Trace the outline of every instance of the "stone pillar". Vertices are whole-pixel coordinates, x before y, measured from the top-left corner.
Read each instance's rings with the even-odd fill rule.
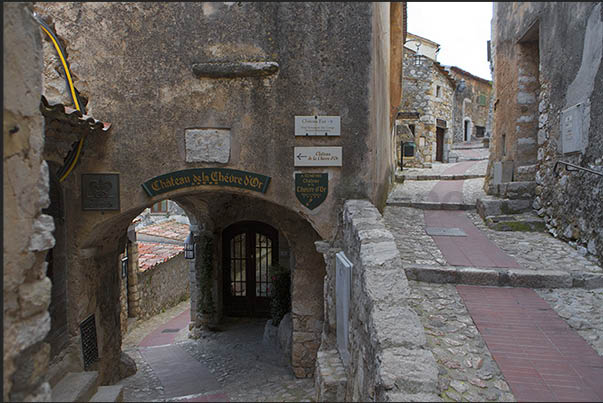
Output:
[[[193,265],[194,269],[191,276],[191,280],[195,279],[191,285],[191,310],[196,312],[191,314],[195,329],[191,333],[192,337],[198,337],[200,330],[210,329],[217,324],[217,303],[216,298],[217,292],[214,280],[215,276],[214,258],[215,254],[215,242],[213,233],[209,231],[201,231],[198,233],[194,233],[195,257]]]
[[[42,90],[42,41],[39,26],[32,16],[32,3],[4,3],[3,7],[4,15],[4,79],[3,132],[4,142],[3,157],[4,179],[3,187],[4,223],[4,235],[3,300],[4,304],[3,343],[4,350],[3,367],[3,401],[50,401],[51,395],[47,377],[50,346],[43,341],[50,329],[50,316],[48,310],[51,297],[51,283],[46,275],[47,265],[44,260],[48,249],[55,246],[53,218],[40,212],[50,205],[48,165],[41,159],[44,141],[42,116],[39,107]]]
[[[128,266],[128,317],[136,317],[140,316],[140,294],[138,290],[138,247],[137,243],[133,242],[129,243],[128,256],[129,254]]]

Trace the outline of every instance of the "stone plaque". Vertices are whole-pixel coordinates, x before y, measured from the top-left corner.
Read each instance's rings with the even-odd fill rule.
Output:
[[[451,236],[466,237],[467,235],[461,228],[449,227],[426,227],[425,230],[428,235],[433,236]]]
[[[338,252],[336,256],[336,331],[337,347],[343,362],[345,366],[348,366],[350,358],[348,347],[349,333],[349,320],[351,289],[352,273],[353,264],[347,258],[344,252]]]
[[[231,133],[230,129],[189,129],[185,130],[185,158],[186,162],[207,162],[228,163],[230,157],[231,139]]]
[[[306,207],[311,210],[317,207],[325,200],[328,193],[328,173],[295,173],[295,193],[298,200]]]
[[[584,136],[583,125],[584,105],[580,103],[566,109],[561,112],[561,150],[564,154],[578,151],[583,152],[584,150]]]
[[[294,147],[294,166],[342,166],[342,147]]]
[[[316,115],[312,116],[295,116],[295,136],[340,136],[340,116],[319,116]]]
[[[82,210],[120,210],[119,182],[119,174],[82,174]]]
[[[270,177],[256,173],[224,168],[199,168],[172,172],[151,179],[145,182],[141,185],[145,192],[152,197],[163,193],[182,188],[201,186],[220,186],[235,187],[265,193],[270,181]]]

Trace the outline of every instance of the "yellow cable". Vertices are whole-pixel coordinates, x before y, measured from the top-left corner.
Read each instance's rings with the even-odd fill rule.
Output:
[[[64,68],[70,86],[70,90],[73,98],[76,109],[81,112],[81,110],[76,97],[74,87],[70,73],[63,55],[60,49],[53,36],[47,31],[45,27],[41,25],[41,27],[51,39],[60,58]]]
[[[63,65],[65,72],[70,88],[70,90],[76,109],[81,112],[81,109],[76,95],[75,90],[69,69],[59,46],[52,35],[43,25],[39,25],[49,37],[53,43]],[[59,178],[59,182],[62,183],[71,172],[75,166],[79,158],[83,145],[86,134],[85,133],[79,141],[78,147],[74,158],[70,166],[63,176]]]

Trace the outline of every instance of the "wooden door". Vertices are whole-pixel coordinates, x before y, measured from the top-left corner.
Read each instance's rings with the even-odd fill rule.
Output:
[[[437,128],[436,131],[436,161],[438,161],[443,162],[443,158],[444,138],[444,130],[441,128]]]
[[[245,221],[231,225],[223,231],[223,259],[224,313],[228,316],[245,316],[268,317],[270,313],[270,303],[271,279],[269,271],[269,266],[278,264],[278,231],[266,224],[250,221]]]

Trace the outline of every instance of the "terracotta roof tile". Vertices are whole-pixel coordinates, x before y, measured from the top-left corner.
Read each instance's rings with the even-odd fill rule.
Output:
[[[167,244],[151,242],[147,242],[137,241],[138,251],[138,263],[139,271],[145,271],[158,264],[166,262],[184,251],[184,246],[182,245]]]
[[[155,236],[184,242],[190,231],[189,225],[180,223],[174,220],[169,220],[147,226],[139,229],[136,233],[147,235]]]

